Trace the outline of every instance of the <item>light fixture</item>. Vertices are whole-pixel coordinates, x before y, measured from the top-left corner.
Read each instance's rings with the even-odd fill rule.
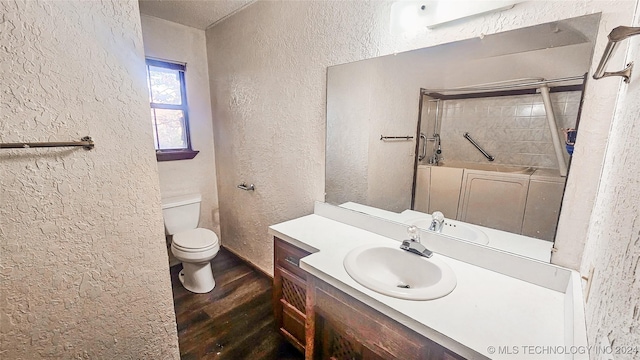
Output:
[[[425,0],[421,1],[411,0],[402,0],[394,3],[391,9],[391,32],[397,35],[411,33],[419,30],[425,28],[431,29],[444,24],[457,20],[477,15],[509,9],[523,0],[469,0],[465,1],[457,0]]]

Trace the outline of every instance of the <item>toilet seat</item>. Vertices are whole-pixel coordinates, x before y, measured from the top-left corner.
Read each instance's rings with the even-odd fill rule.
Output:
[[[218,237],[213,231],[202,228],[198,228],[194,229],[181,232],[173,235],[172,246],[177,249],[186,252],[203,252],[218,247]]]
[[[172,249],[186,253],[204,253],[209,251],[210,250],[214,250],[217,252],[220,248],[216,245],[211,246],[206,248],[193,249],[180,247],[181,246],[172,245]]]

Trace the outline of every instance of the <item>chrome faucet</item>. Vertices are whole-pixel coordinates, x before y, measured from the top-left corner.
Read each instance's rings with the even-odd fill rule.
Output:
[[[432,257],[433,253],[432,251],[428,250],[425,246],[421,244],[419,232],[417,226],[411,226],[407,228],[407,233],[410,239],[402,241],[401,249],[415,254],[421,256],[428,258]]]
[[[445,218],[442,212],[437,211],[432,214],[432,221],[428,229],[428,230],[433,231],[441,234],[444,223]]]

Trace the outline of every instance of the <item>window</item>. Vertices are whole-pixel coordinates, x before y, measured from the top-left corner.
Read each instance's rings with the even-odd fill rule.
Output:
[[[190,139],[188,117],[188,110],[186,98],[185,75],[185,65],[156,60],[146,59],[151,113],[157,161],[164,161],[188,159],[194,158],[198,152],[192,149]]]

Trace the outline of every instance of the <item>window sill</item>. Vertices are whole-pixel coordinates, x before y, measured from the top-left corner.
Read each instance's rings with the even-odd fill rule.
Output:
[[[200,151],[188,150],[157,150],[156,153],[157,161],[167,161],[182,160],[193,159]]]

